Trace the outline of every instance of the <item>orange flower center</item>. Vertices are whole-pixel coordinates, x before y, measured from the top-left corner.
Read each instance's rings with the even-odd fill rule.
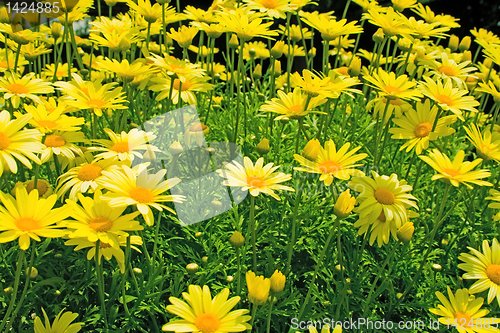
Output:
[[[19,230],[26,232],[28,232],[39,228],[40,227],[38,221],[35,220],[31,218],[25,217],[21,217],[15,221],[15,223]]]
[[[105,105],[107,103],[101,100],[96,100],[92,99],[87,101],[86,100],[86,104],[90,107],[88,108],[99,108]]]
[[[7,86],[7,88],[11,93],[16,94],[27,94],[29,91],[29,89],[25,86],[21,84],[17,83],[12,83]]]
[[[126,141],[122,142],[118,142],[113,145],[110,149],[111,150],[120,153],[124,153],[129,151],[129,143]]]
[[[457,170],[455,169],[445,168],[443,169],[441,170],[452,177],[455,177],[461,175],[461,173]]]
[[[336,69],[337,72],[343,75],[348,76],[348,67],[344,66],[342,67],[340,67]]]
[[[432,125],[429,123],[421,123],[415,128],[414,132],[415,136],[420,137],[424,137],[428,136],[432,129]]]
[[[437,95],[436,98],[439,102],[439,103],[449,105],[447,106],[452,106],[454,104],[452,99],[448,96],[440,94],[441,95]]]
[[[179,90],[180,87],[181,89],[181,91],[185,91],[189,89],[191,86],[191,85],[190,81],[186,79],[186,81],[181,83],[180,79],[175,79],[173,85],[174,89]]]
[[[342,168],[337,162],[333,161],[326,161],[322,163],[321,163],[319,167],[319,169],[323,174],[327,174],[336,172],[341,170]]]
[[[106,243],[101,241],[99,245],[99,246],[101,249],[104,248],[109,248],[112,246],[108,243]]]
[[[474,327],[473,320],[470,316],[465,313],[461,312],[457,312],[456,314],[455,312],[455,316],[457,327],[458,328],[462,328],[462,329]]]
[[[481,150],[487,153],[491,152],[493,150],[490,147],[484,144],[481,144]]]
[[[383,209],[378,218],[381,222],[386,222],[386,217],[383,211]]]
[[[83,87],[79,89],[81,90],[81,91],[88,96],[89,95],[88,88]]]
[[[58,125],[55,121],[49,120],[39,120],[38,123],[40,127],[53,128],[57,126]]]
[[[302,108],[302,105],[300,104],[296,105],[294,105],[287,110],[290,112],[296,113],[294,112],[300,112]]]
[[[374,193],[375,198],[380,204],[387,205],[392,205],[395,201],[395,197],[393,193],[389,190],[384,188],[379,188],[381,189],[377,189]]]
[[[44,144],[48,147],[60,147],[65,145],[66,144],[66,140],[61,136],[57,135],[50,135],[46,137]]]
[[[153,201],[154,196],[151,190],[149,189],[144,188],[140,187],[132,188],[129,192],[130,197],[136,201],[140,203],[149,203]]]
[[[496,284],[500,285],[500,265],[492,264],[487,267],[486,274],[489,279]]]
[[[447,66],[445,65],[438,68],[438,71],[446,75],[447,76],[457,76],[456,70],[449,66]]]
[[[47,183],[39,179],[37,182],[37,189],[39,193],[39,197],[43,196],[46,193],[48,189]],[[34,188],[34,180],[30,180],[26,187],[28,193],[30,193]]]
[[[210,313],[205,313],[196,317],[194,323],[197,329],[203,333],[212,333],[218,331],[221,325],[220,321],[214,314]]]
[[[402,100],[398,98],[396,98],[391,100],[390,101],[389,103],[392,105],[396,105],[398,106],[402,105]]]
[[[8,136],[3,133],[0,132],[0,150],[3,150],[8,148],[10,144],[10,140]]]
[[[101,176],[101,174],[102,168],[99,166],[95,164],[87,164],[80,168],[78,172],[78,178],[82,181],[90,181],[94,180],[100,176]]]
[[[257,188],[261,188],[266,186],[266,183],[261,177],[257,176],[248,176],[247,179],[247,184],[251,187]]]
[[[401,90],[399,88],[391,86],[387,86],[383,89],[386,89],[384,90],[390,94],[400,94],[401,92]]]
[[[92,219],[89,223],[89,227],[94,230],[100,232],[108,231],[112,227],[112,223],[109,219],[102,217],[97,217]]]
[[[3,68],[7,69],[7,65],[8,65],[6,60],[2,61],[0,61],[0,67]]]

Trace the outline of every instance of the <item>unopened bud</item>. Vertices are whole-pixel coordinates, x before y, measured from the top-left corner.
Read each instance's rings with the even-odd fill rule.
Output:
[[[404,243],[408,243],[411,239],[413,235],[415,229],[413,223],[411,222],[407,222],[398,230],[397,234],[397,238]]]
[[[233,276],[227,276],[226,279],[227,282],[229,283],[233,282],[234,278]]]
[[[233,34],[229,41],[228,46],[229,44],[229,48],[234,49],[238,48],[239,44],[239,42],[236,34]]]
[[[183,150],[183,148],[179,141],[175,141],[170,145],[169,150],[169,152],[173,155],[175,155],[180,154]]]
[[[286,278],[285,277],[280,271],[276,270],[273,274],[270,279],[271,280],[271,284],[270,288],[273,293],[280,293],[284,288],[286,282]]]
[[[202,232],[196,232],[195,235],[196,238],[200,238],[202,236]]]
[[[319,152],[321,145],[318,139],[312,139],[307,143],[302,152],[302,156],[311,161],[315,161],[319,153]]]
[[[493,65],[492,60],[489,58],[485,58],[483,62],[483,65],[487,68],[491,68]]]
[[[261,140],[261,141],[256,147],[256,149],[257,153],[261,156],[265,155],[269,152],[270,148],[269,141],[267,138],[265,138]]]
[[[218,210],[222,208],[222,204],[221,202],[217,200],[214,200],[210,202],[211,206],[214,210]]]
[[[463,38],[458,47],[461,52],[463,52],[469,49],[471,44],[471,37],[469,36],[467,36]]]
[[[208,257],[206,256],[202,257],[201,259],[203,263],[207,263],[208,261]]]
[[[12,294],[13,292],[13,287],[8,287],[4,289],[4,292],[8,295]]]
[[[341,272],[345,270],[345,267],[344,267],[339,264],[335,266],[335,270],[338,272]]]
[[[349,66],[348,71],[349,76],[353,77],[357,77],[360,74],[361,70],[361,60],[359,57],[355,56],[354,56]]]
[[[442,266],[436,263],[437,264],[434,264],[431,266],[433,270],[437,272],[442,270]]]
[[[452,52],[453,50],[453,52],[457,50],[459,45],[459,37],[455,35],[451,35],[449,41],[448,47],[449,47]]]
[[[467,50],[465,51],[464,51],[461,58],[461,62],[471,61],[472,57],[471,51]]]
[[[282,41],[277,41],[275,45],[272,48],[270,52],[270,55],[276,59],[280,58],[283,55],[284,51],[285,43]]]
[[[235,231],[231,237],[230,236],[229,242],[233,247],[238,248],[242,247],[244,244],[245,240],[243,236],[240,231]]]
[[[252,76],[254,79],[259,80],[261,77],[262,79],[262,66],[259,64],[258,63],[255,67],[254,72],[253,70]]]
[[[35,267],[31,267],[31,272],[28,267],[25,272],[26,276],[27,275],[29,274],[31,279],[33,279],[37,277],[38,275],[38,271]]]
[[[199,266],[195,263],[191,263],[186,266],[186,270],[187,270],[189,274],[194,274],[198,272],[199,268]]]
[[[281,75],[282,70],[281,67],[281,63],[280,61],[276,59],[274,65],[274,74],[277,76]]]
[[[373,41],[377,43],[382,43],[384,41],[385,37],[385,35],[381,27],[373,34],[372,39]]]

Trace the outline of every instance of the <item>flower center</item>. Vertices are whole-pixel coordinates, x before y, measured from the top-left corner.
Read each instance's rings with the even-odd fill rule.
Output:
[[[132,188],[129,192],[130,197],[136,201],[140,203],[147,203],[152,202],[154,197],[152,192],[148,189],[140,187]]]
[[[457,74],[455,70],[451,67],[446,65],[444,66],[439,67],[438,71],[446,75],[447,76],[454,77],[452,76],[457,76]]]
[[[29,89],[25,86],[21,84],[17,83],[11,83],[13,84],[9,84],[7,88],[11,93],[16,94],[25,94],[29,92]]]
[[[452,99],[448,96],[440,94],[441,95],[437,95],[436,98],[440,103],[445,104],[449,106],[452,106],[454,104]]]
[[[89,227],[94,230],[100,232],[108,231],[112,226],[112,222],[108,219],[103,217],[97,217],[92,219],[89,223]]]
[[[337,72],[343,75],[348,76],[348,67],[344,66],[342,67],[340,67],[336,69]]]
[[[500,265],[492,264],[487,267],[486,274],[489,279],[496,284],[500,285]]]
[[[276,0],[262,0],[261,3],[262,6],[268,9],[274,9],[276,8],[280,6]]]
[[[384,88],[387,93],[388,91],[388,93],[393,95],[396,94],[401,94],[401,90],[399,88],[391,86],[387,86]]]
[[[386,217],[383,211],[384,210],[382,210],[378,218],[381,222],[386,222]]]
[[[395,201],[395,197],[393,193],[389,190],[388,189],[380,188],[381,189],[377,189],[374,193],[375,198],[380,204],[387,205],[392,205]]]
[[[220,327],[221,326],[220,321],[214,314],[210,313],[205,313],[200,315],[195,319],[194,323],[197,329],[203,333],[212,333],[218,331]]]
[[[86,103],[89,107],[90,108],[99,108],[106,104],[107,103],[101,100],[97,100],[91,99],[92,100],[88,100]]]
[[[108,243],[106,243],[101,241],[99,246],[101,249],[104,248],[109,248],[112,246]]]
[[[82,181],[90,181],[94,180],[100,176],[101,176],[101,174],[102,168],[99,166],[95,164],[87,164],[80,168],[78,172],[78,178]]]
[[[28,232],[39,228],[39,226],[38,221],[35,220],[31,218],[26,217],[22,217],[18,219],[17,219],[15,223],[19,230],[26,232]]]
[[[0,132],[0,150],[3,150],[9,147],[10,143],[10,140],[8,136],[3,133]]]
[[[60,147],[65,145],[66,144],[66,140],[61,136],[57,135],[50,135],[46,137],[44,144],[48,147]]]
[[[326,161],[322,163],[321,163],[319,167],[319,169],[323,174],[327,174],[336,172],[341,170],[342,168],[337,162],[333,161]]]
[[[487,153],[489,153],[493,150],[490,147],[484,144],[481,144],[481,150]]]
[[[37,182],[37,189],[39,193],[39,197],[43,196],[46,193],[48,189],[47,183],[39,179]],[[26,187],[28,193],[30,193],[34,188],[34,180],[30,180]]]
[[[398,98],[394,98],[396,99],[389,99],[389,104],[393,105],[397,105],[398,106],[402,105],[402,100]]]
[[[294,105],[288,109],[289,112],[293,112],[293,113],[301,111],[302,107],[302,105],[300,104],[296,105]]]
[[[179,90],[180,87],[181,89],[181,91],[185,91],[189,89],[191,86],[191,85],[190,81],[186,79],[186,81],[181,83],[180,79],[175,79],[173,84],[174,88],[174,89]]]
[[[461,173],[457,170],[456,169],[444,168],[445,169],[441,170],[452,177],[455,177],[461,175]]]
[[[455,317],[457,325],[457,328],[461,328],[463,329],[473,327],[473,320],[470,316],[465,313],[461,312],[457,312],[456,314],[455,312]]]
[[[432,129],[432,127],[430,123],[421,123],[415,128],[414,132],[415,136],[420,137],[424,137],[428,136]]]
[[[129,143],[126,141],[122,142],[118,142],[113,145],[110,149],[111,150],[120,153],[124,153],[129,151]]]
[[[0,61],[0,67],[3,68],[7,69],[7,62],[5,59],[4,61]]]
[[[52,128],[56,127],[58,125],[55,121],[49,120],[41,120],[37,122],[40,127]]]
[[[247,179],[247,184],[252,187],[257,188],[261,188],[266,186],[266,183],[261,177],[257,176],[248,176]]]

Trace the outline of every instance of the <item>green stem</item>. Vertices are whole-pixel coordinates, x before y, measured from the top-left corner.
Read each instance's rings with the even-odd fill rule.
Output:
[[[293,249],[295,244],[296,234],[296,230],[297,216],[298,208],[301,197],[303,184],[304,184],[305,178],[300,178],[298,184],[298,188],[297,188],[295,201],[292,220],[291,234],[291,238],[289,243],[288,246],[288,257],[287,264],[285,270],[285,276],[287,276],[290,271],[291,266],[291,262],[293,254]]]
[[[253,258],[253,270],[256,274],[257,270],[257,256],[256,251],[257,253],[256,247],[256,243],[255,212],[255,198],[252,194],[251,197],[250,218],[252,236],[252,240]]]
[[[96,271],[96,277],[98,285],[98,289],[101,306],[101,315],[104,320],[106,328],[108,328],[105,299],[104,288],[104,281],[103,276],[102,263],[99,256],[101,254],[99,253],[100,247],[100,243],[99,239],[96,243],[95,257]]]
[[[9,305],[6,314],[5,314],[0,326],[0,332],[4,332],[3,328],[4,329],[10,317],[10,315],[14,307],[15,302],[19,285],[22,268],[25,255],[25,250],[20,250],[18,258],[18,261],[15,275],[14,286]]]
[[[269,307],[267,321],[267,333],[270,333],[271,323],[272,312],[273,304],[273,295],[271,294]]]

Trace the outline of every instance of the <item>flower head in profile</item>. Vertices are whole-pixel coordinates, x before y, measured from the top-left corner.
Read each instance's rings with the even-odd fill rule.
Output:
[[[364,173],[355,168],[362,164],[355,164],[368,156],[364,153],[360,154],[355,154],[361,147],[357,147],[349,151],[350,143],[345,143],[338,151],[333,140],[328,140],[325,144],[324,148],[320,146],[318,155],[314,161],[312,161],[296,153],[293,158],[300,163],[302,167],[296,167],[295,170],[312,173],[321,174],[320,181],[324,181],[326,186],[330,186],[335,178],[343,180],[349,180],[352,175],[364,175]]]
[[[290,5],[288,0],[244,0],[248,9],[253,10],[257,10],[268,15],[269,17],[278,19],[279,18],[286,18],[286,12],[293,10]]]
[[[261,106],[260,111],[276,113],[280,115],[274,119],[279,120],[286,118],[293,119],[298,119],[303,117],[310,113],[325,113],[318,111],[314,111],[313,109],[326,102],[326,99],[321,96],[311,98],[307,104],[308,96],[302,92],[300,88],[295,88],[294,91],[287,94],[279,89],[278,92],[278,98],[274,98]]]
[[[259,37],[271,39],[279,34],[273,30],[269,30],[269,28],[273,23],[272,21],[264,23],[260,14],[253,14],[248,9],[246,10],[239,8],[238,9],[230,11],[224,8],[220,16],[220,24],[224,27],[225,31],[235,33],[241,42],[245,42],[252,39],[252,38]]]
[[[468,161],[464,162],[465,152],[462,150],[458,152],[452,162],[449,157],[439,151],[439,150],[435,149],[426,156],[418,156],[438,172],[439,173],[432,177],[432,180],[443,179],[451,183],[453,186],[458,187],[461,182],[469,188],[473,188],[469,183],[481,186],[492,186],[492,184],[480,179],[490,177],[491,173],[488,169],[483,169],[471,171],[482,162],[482,158],[478,158],[472,162]]]
[[[80,148],[75,144],[80,143],[87,143],[88,141],[85,137],[84,132],[63,132],[57,131],[51,134],[50,134],[45,137],[43,142],[46,147],[42,150],[41,159],[42,163],[44,163],[50,159],[54,155],[60,155],[72,160],[76,155],[84,155]]]
[[[356,202],[356,199],[352,196],[350,195],[350,191],[348,188],[347,190],[340,194],[334,206],[334,213],[339,219],[346,218],[352,211]]]
[[[375,72],[371,75],[365,74],[364,79],[370,83],[378,92],[381,97],[384,97],[389,100],[393,100],[397,98],[404,100],[418,100],[423,95],[416,88],[416,82],[410,81],[406,75],[401,75],[397,77],[393,71],[388,73],[381,69],[377,72]]]
[[[456,325],[455,327],[459,333],[480,333],[495,332],[499,330],[494,327],[500,322],[500,319],[494,318],[484,318],[490,311],[486,309],[481,309],[485,299],[480,297],[476,298],[470,295],[469,289],[458,289],[455,293],[447,286],[448,300],[440,291],[435,293],[441,303],[437,308],[428,309],[430,312],[440,317],[439,322],[445,325]],[[484,328],[486,324],[492,325],[490,329]]]
[[[183,319],[175,319],[166,324],[162,327],[162,331],[187,332],[196,332],[200,333],[211,332],[229,333],[230,332],[241,332],[252,328],[247,322],[252,318],[248,314],[248,309],[231,310],[240,300],[239,296],[232,297],[228,301],[229,293],[229,289],[225,288],[216,296],[212,299],[211,293],[208,286],[199,287],[201,286],[190,285],[187,292],[182,294],[185,301],[175,297],[169,297],[170,305],[166,306],[168,311],[178,316]]]
[[[28,194],[27,189],[23,186],[16,188],[16,199],[8,194],[0,193],[0,200],[4,206],[0,206],[0,232],[0,243],[5,243],[19,238],[19,246],[23,251],[29,248],[31,238],[40,242],[40,237],[53,238],[63,237],[67,232],[58,228],[58,224],[62,222],[71,214],[71,210],[67,205],[59,208],[53,208],[57,199],[57,195],[53,194],[46,199],[40,199],[38,190],[33,190]]]
[[[40,97],[36,95],[42,94],[46,94],[54,92],[54,90],[50,82],[47,82],[41,79],[33,78],[35,73],[29,73],[21,78],[17,76],[17,74],[9,73],[0,79],[0,92],[4,94],[4,100],[11,99],[11,102],[14,108],[18,108],[21,100],[21,98],[27,98],[33,100],[34,102],[41,103]]]
[[[472,294],[479,293],[488,290],[487,303],[489,304],[496,298],[500,305],[500,246],[497,239],[493,239],[491,248],[488,241],[484,239],[482,246],[482,252],[470,247],[467,248],[472,252],[470,253],[462,253],[458,258],[465,263],[458,264],[458,267],[466,272],[463,276],[464,279],[472,279],[477,280],[470,288],[469,292]]]
[[[490,189],[490,197],[486,197],[487,200],[491,200],[496,201],[491,203],[487,206],[490,208],[496,209],[500,209],[500,191],[494,189]],[[500,212],[499,212],[493,216],[493,217],[495,221],[499,221],[500,219]]]
[[[262,305],[267,302],[271,286],[271,280],[268,278],[264,278],[264,276],[257,276],[253,271],[248,271],[246,274],[246,279],[248,291],[248,296],[250,301],[255,305]]]
[[[49,319],[44,309],[42,307],[42,311],[44,316],[45,323],[42,323],[42,320],[38,317],[35,318],[34,323],[34,329],[35,333],[76,333],[80,331],[84,323],[80,322],[72,323],[78,317],[78,313],[73,313],[68,311],[64,313],[64,309],[60,311],[51,324]]]
[[[244,167],[236,161],[225,164],[223,169],[217,170],[218,174],[225,179],[222,183],[226,186],[237,187],[241,187],[243,192],[244,191],[248,190],[252,196],[257,196],[261,193],[267,194],[280,201],[280,197],[273,190],[281,190],[294,191],[293,188],[278,184],[291,179],[291,175],[279,172],[275,172],[280,166],[273,166],[273,163],[269,163],[264,166],[264,157],[259,158],[255,164],[246,156],[244,158]]]
[[[482,134],[474,123],[468,127],[463,126],[467,133],[469,141],[473,144],[476,149],[478,156],[486,160],[490,160],[492,159],[500,163],[500,141],[494,141],[491,133],[489,129],[485,129]]]

